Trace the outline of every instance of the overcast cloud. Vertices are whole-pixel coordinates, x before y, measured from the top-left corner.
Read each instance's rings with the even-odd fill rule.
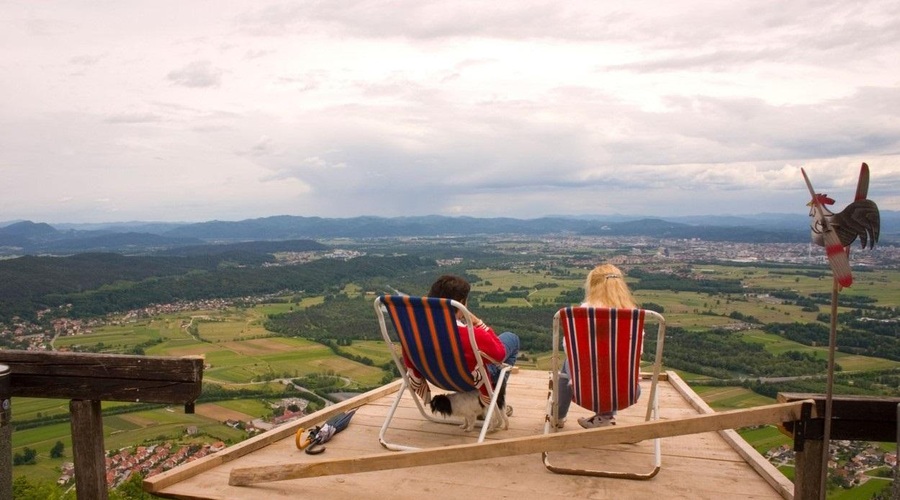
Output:
[[[870,195],[883,210],[900,210],[900,2],[886,1],[622,2],[560,1],[328,1],[241,2],[156,0],[152,1],[0,1],[0,221],[85,222],[238,220],[284,214],[325,217],[422,215],[429,214],[529,218],[553,214],[699,215],[806,212],[808,197],[799,168],[806,168],[816,189],[837,199],[839,209],[851,199],[861,161],[872,167]]]

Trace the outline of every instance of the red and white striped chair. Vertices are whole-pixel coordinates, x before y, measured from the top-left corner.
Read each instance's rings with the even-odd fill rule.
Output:
[[[658,325],[655,357],[652,368],[650,393],[645,396],[648,403],[645,421],[658,419],[659,410],[657,388],[662,360],[662,352],[665,333],[665,318],[652,310],[581,307],[565,307],[556,312],[553,321],[553,346],[551,368],[551,388],[545,425],[545,434],[556,430],[554,423],[558,421],[560,372],[562,365],[559,354],[560,336],[562,336],[572,384],[572,402],[596,413],[606,413],[625,409],[637,403],[641,393],[639,386],[641,378],[640,364],[643,345],[645,317],[650,316]],[[661,465],[660,439],[654,439],[653,467],[647,472],[624,472],[557,467],[550,463],[549,453],[543,453],[544,464],[549,470],[558,473],[636,479],[650,479],[659,472]]]

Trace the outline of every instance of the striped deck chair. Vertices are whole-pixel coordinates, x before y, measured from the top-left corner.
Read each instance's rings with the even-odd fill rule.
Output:
[[[505,383],[510,366],[502,364],[501,360],[489,360],[501,367],[498,386],[494,387],[483,360],[486,356],[477,350],[471,315],[464,305],[456,301],[448,299],[399,295],[383,295],[375,299],[374,306],[382,334],[403,380],[398,394],[389,411],[380,432],[379,439],[384,448],[397,451],[420,449],[416,447],[387,442],[385,435],[404,394],[408,390],[421,415],[429,421],[459,425],[462,420],[437,418],[424,408],[430,398],[430,385],[447,391],[462,392],[485,389],[482,393],[491,399],[486,407],[484,422],[491,422],[495,411],[501,411],[497,407],[500,385]],[[477,364],[475,370],[469,370],[463,352],[462,341],[456,318],[456,311],[462,311],[464,322],[468,325],[469,344],[475,348]],[[408,373],[406,360],[420,373],[425,380],[416,380]],[[389,317],[399,340],[399,346],[389,332],[385,315]],[[483,441],[491,425],[483,423],[477,442]]]
[[[596,413],[605,413],[625,409],[637,403],[640,393],[639,385],[641,378],[640,365],[645,317],[650,316],[658,323],[656,350],[652,371],[650,394],[646,396],[648,404],[644,421],[657,420],[659,411],[657,390],[665,331],[665,320],[663,316],[651,310],[580,307],[565,307],[556,312],[553,321],[553,341],[550,393],[544,430],[545,434],[557,430],[554,424],[558,419],[558,405],[561,363],[559,354],[560,336],[562,336],[572,384],[572,402]],[[660,439],[654,439],[653,467],[647,472],[611,471],[567,468],[551,465],[548,453],[543,453],[544,464],[549,470],[558,473],[634,479],[650,479],[659,472],[661,465]]]

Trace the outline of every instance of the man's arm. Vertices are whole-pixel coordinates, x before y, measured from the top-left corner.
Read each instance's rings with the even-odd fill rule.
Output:
[[[478,348],[485,354],[497,362],[502,362],[506,357],[506,351],[504,346],[491,327],[487,326],[484,322],[473,317],[475,338]]]

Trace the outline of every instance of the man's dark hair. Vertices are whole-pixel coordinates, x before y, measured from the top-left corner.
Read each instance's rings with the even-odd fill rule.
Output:
[[[428,294],[429,297],[448,298],[466,304],[467,299],[470,289],[470,285],[464,278],[453,275],[442,275],[434,282]]]

